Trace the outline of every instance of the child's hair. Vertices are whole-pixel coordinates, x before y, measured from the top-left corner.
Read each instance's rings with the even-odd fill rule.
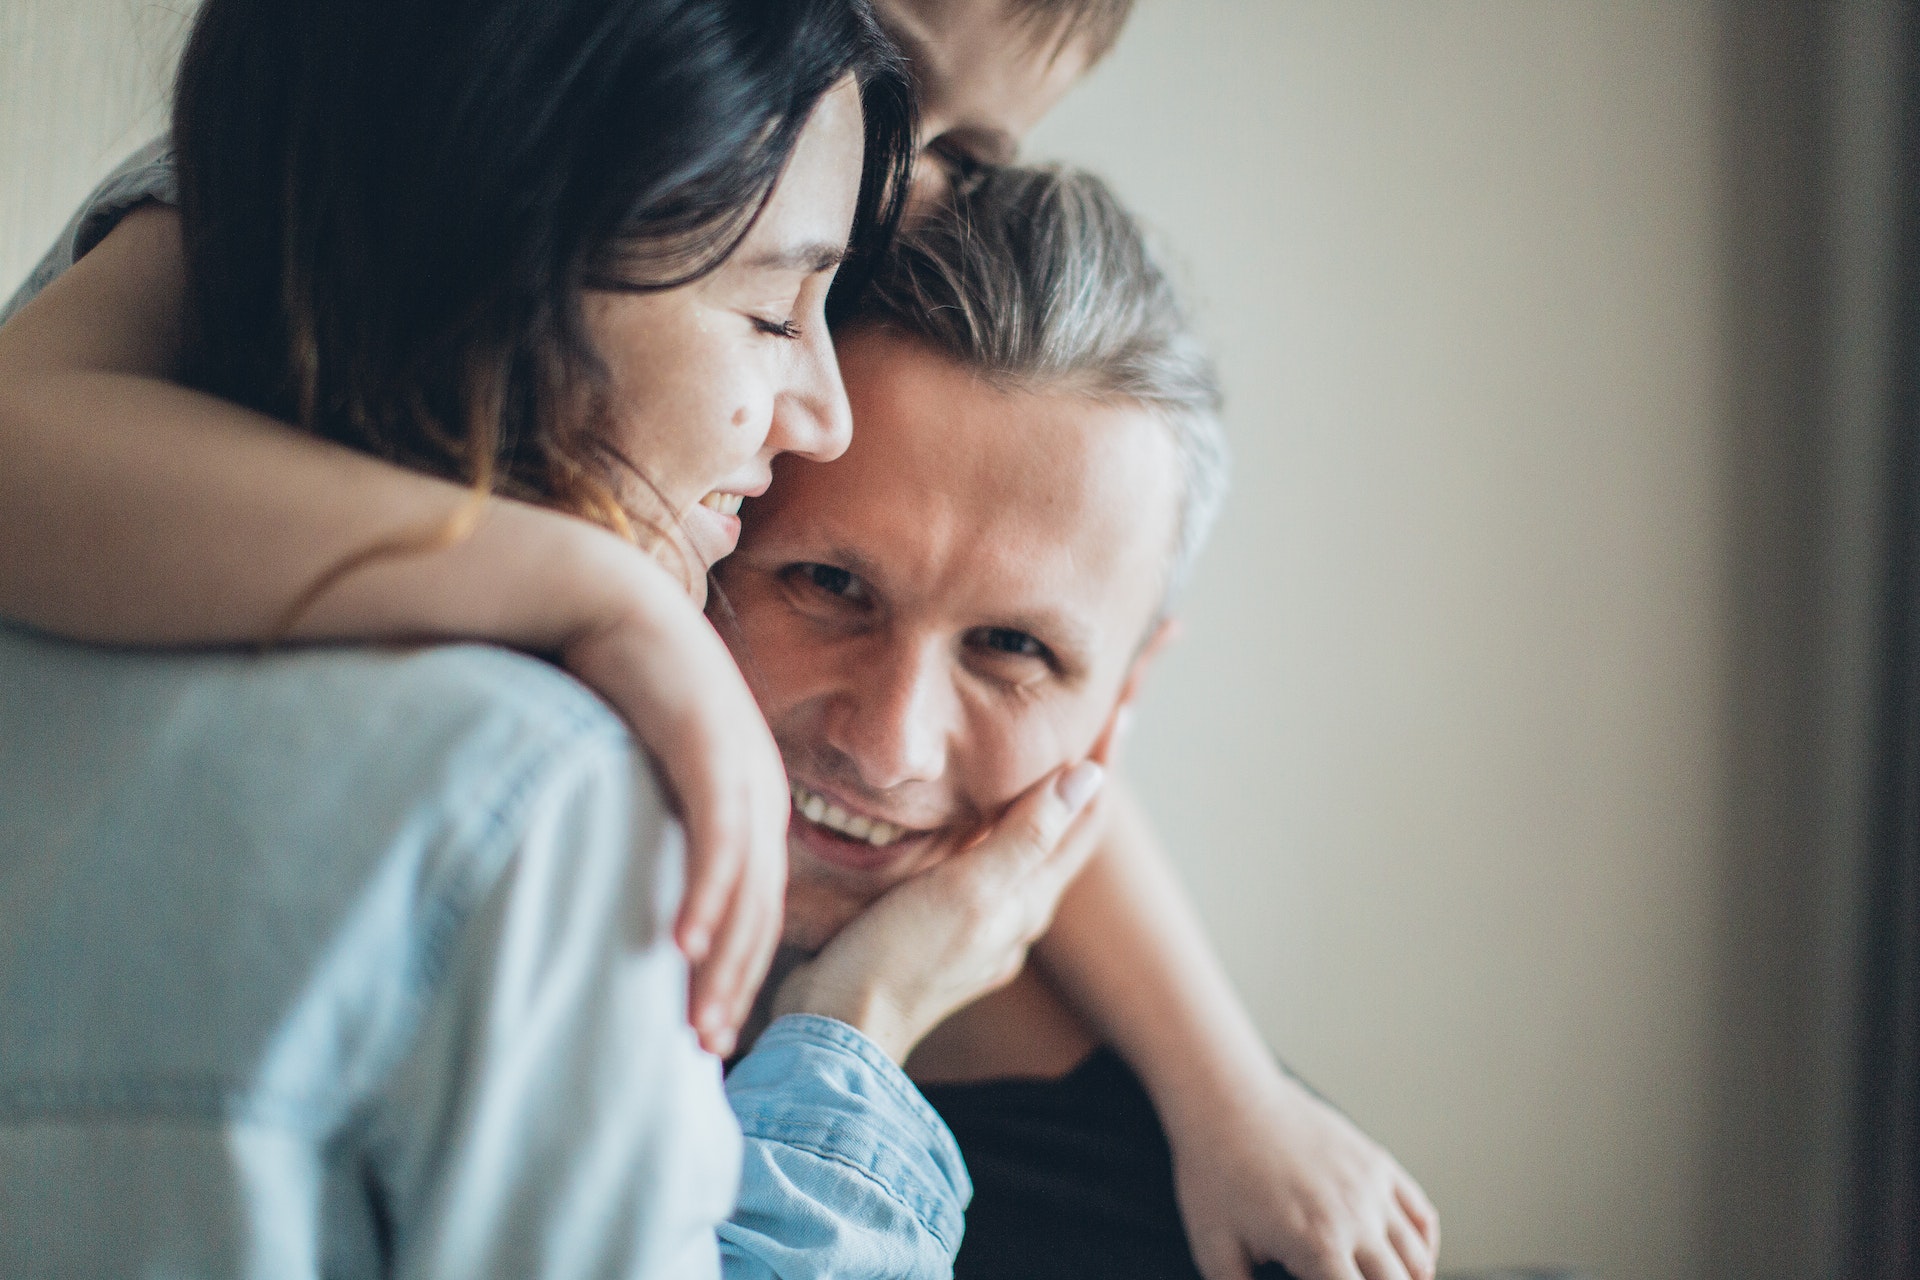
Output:
[[[1139,226],[1105,184],[1091,174],[1061,167],[988,167],[920,224],[903,233],[863,294],[848,327],[871,325],[907,337],[997,386],[1142,405],[1164,422],[1180,468],[1180,509],[1165,585],[1169,599],[1187,577],[1226,494],[1228,459],[1219,416],[1222,398],[1215,368],[1191,325],[1169,278],[1149,249]]]
[[[847,272],[856,278],[896,228],[912,152],[912,101],[903,67],[860,0],[204,0],[175,88],[174,128],[199,385],[364,451],[427,472],[574,511],[623,530],[634,467],[607,438],[607,370],[587,337],[582,302],[587,288],[664,289],[695,280],[728,257],[762,209],[816,103],[849,74],[861,85],[867,151]]]

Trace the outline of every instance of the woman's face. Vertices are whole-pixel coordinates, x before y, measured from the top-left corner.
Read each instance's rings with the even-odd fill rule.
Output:
[[[722,266],[685,287],[652,294],[589,292],[585,312],[591,341],[611,372],[614,442],[643,474],[622,496],[630,510],[647,513],[666,538],[654,553],[703,600],[706,568],[732,551],[738,539],[740,501],[767,488],[772,458],[785,451],[825,462],[845,451],[852,430],[848,405],[825,320],[824,299],[850,234],[862,167],[863,121],[857,88],[850,78],[821,99],[757,222]]]

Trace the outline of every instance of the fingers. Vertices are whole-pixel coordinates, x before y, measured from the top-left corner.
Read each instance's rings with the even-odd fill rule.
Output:
[[[789,803],[784,774],[769,736],[763,741],[751,731],[762,726],[748,721],[746,740],[734,754],[709,748],[712,737],[694,736],[695,747],[681,751],[667,767],[680,794],[687,837],[686,886],[674,936],[692,966],[688,1013],[704,1048],[723,1057],[730,1053],[778,942],[786,874],[785,828]]]
[[[1440,1221],[1437,1211],[1423,1191],[1410,1177],[1402,1176],[1396,1183],[1395,1192],[1396,1200],[1422,1238],[1431,1256],[1437,1259],[1440,1247]]]
[[[1024,957],[1024,948],[1045,931],[1064,892],[1093,852],[1091,814],[1106,771],[1090,761],[1062,770],[1040,782],[1017,799],[986,836],[965,858],[952,860],[944,870],[956,883],[963,884],[981,923],[992,922],[1006,940],[1022,948],[1012,964],[1016,972]]]
[[[691,962],[703,961],[715,943],[715,936],[734,899],[751,851],[750,802],[755,780],[740,776],[739,768],[728,769],[704,734],[676,751],[658,757],[678,801],[686,838],[686,875],[682,901],[675,928],[675,941]]]
[[[1237,1240],[1230,1236],[1203,1239],[1193,1238],[1189,1242],[1196,1266],[1205,1280],[1252,1280],[1252,1270],[1245,1253]]]
[[[1354,1261],[1363,1280],[1412,1280],[1399,1255],[1390,1248],[1381,1244],[1366,1244],[1355,1250]]]
[[[1354,1256],[1346,1253],[1327,1252],[1301,1264],[1289,1264],[1289,1270],[1296,1273],[1300,1280],[1374,1280],[1369,1276],[1364,1275]]]
[[[715,815],[710,811],[711,797],[703,797],[698,801],[681,806],[686,815],[686,885],[675,929],[675,942],[690,961],[698,964],[710,954],[716,930],[732,891],[736,891],[745,859],[745,841],[739,834],[718,829]]]
[[[1051,795],[1032,837],[1037,851],[1047,864],[1048,886],[1052,893],[1051,903],[1077,875],[1093,852],[1095,841],[1079,837],[1091,830],[1090,818],[1094,809],[1094,802],[1104,784],[1106,771],[1099,763],[1088,760],[1060,773],[1050,789]],[[1053,914],[1050,905],[1046,916]]]
[[[785,879],[784,847],[780,858],[765,869],[749,860],[734,886],[734,893],[706,958],[694,967],[689,1014],[703,1046],[720,1057],[730,1054],[769,964],[778,939]]]
[[[1056,851],[1070,826],[1085,810],[1104,783],[1105,769],[1098,763],[1090,760],[1062,769],[1033,787],[1015,801],[988,838],[1036,858],[1045,858]]]
[[[1388,1241],[1411,1280],[1433,1280],[1435,1259],[1425,1240],[1410,1221],[1397,1213],[1390,1213],[1386,1227]]]

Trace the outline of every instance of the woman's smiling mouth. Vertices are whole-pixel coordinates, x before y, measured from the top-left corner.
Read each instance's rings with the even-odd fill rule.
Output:
[[[687,511],[684,524],[690,540],[704,567],[709,568],[735,551],[741,532],[740,512],[745,498],[754,494],[715,489],[709,492]]]

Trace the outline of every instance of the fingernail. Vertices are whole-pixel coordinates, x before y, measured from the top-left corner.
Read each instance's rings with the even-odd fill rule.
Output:
[[[1130,731],[1135,713],[1131,707],[1124,707],[1116,713],[1112,737],[1115,748],[1123,744]]]
[[[723,1059],[731,1055],[737,1043],[737,1038],[732,1032],[719,1032],[712,1037],[713,1045],[712,1051],[715,1056]]]
[[[1099,789],[1104,779],[1105,770],[1095,762],[1085,760],[1063,775],[1057,784],[1058,795],[1069,809],[1077,811],[1085,806]]]
[[[703,959],[711,948],[711,935],[704,926],[692,926],[685,931],[683,937],[683,949],[690,960],[697,961]]]

